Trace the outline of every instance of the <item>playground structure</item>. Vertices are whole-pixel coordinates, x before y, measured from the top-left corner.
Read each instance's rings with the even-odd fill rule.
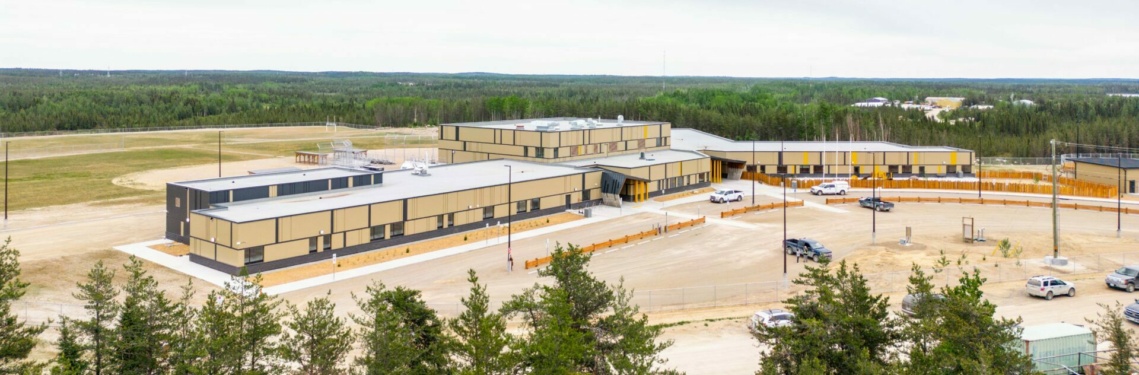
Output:
[[[351,140],[345,139],[335,139],[327,143],[318,143],[318,151],[295,151],[295,162],[299,164],[308,164],[324,166],[333,166],[351,168],[364,168],[373,164],[378,164],[389,165],[393,163],[385,158],[373,158],[369,156],[367,150],[355,148]]]

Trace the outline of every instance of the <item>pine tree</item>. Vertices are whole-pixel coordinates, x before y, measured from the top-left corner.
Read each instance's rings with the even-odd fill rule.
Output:
[[[434,310],[430,309],[420,297],[420,292],[400,287],[389,290],[379,281],[366,288],[366,297],[353,296],[362,312],[362,315],[351,315],[352,320],[360,327],[357,336],[364,354],[356,358],[356,364],[367,374],[407,373],[424,374],[444,374],[449,366],[449,341],[442,331],[442,326]]]
[[[231,278],[222,291],[211,292],[199,315],[198,325],[201,336],[203,358],[198,367],[199,372],[218,373],[263,374],[268,372],[275,359],[277,350],[275,340],[281,331],[281,313],[276,310],[282,301],[261,292],[261,278],[259,274],[249,279],[246,269],[242,268],[241,272]]]
[[[115,330],[117,337],[112,346],[116,373],[133,374],[155,374],[165,371],[167,349],[164,345],[171,341],[173,328],[171,318],[173,307],[152,276],[148,275],[143,267],[142,261],[132,255],[125,267],[128,277],[126,284],[123,289],[125,296],[120,311],[118,325]]]
[[[627,373],[650,374],[675,372],[657,368],[665,362],[658,358],[660,352],[672,344],[668,341],[658,342],[660,329],[648,325],[646,317],[630,304],[630,295],[621,284],[611,286],[595,278],[587,269],[590,257],[574,245],[564,248],[559,243],[553,252],[550,266],[539,271],[540,277],[550,277],[554,281],[549,285],[536,285],[515,296],[502,307],[505,316],[520,316],[532,333],[514,345],[520,357],[522,372],[545,373]]]
[[[301,311],[294,305],[287,305],[289,320],[284,323],[289,330],[282,334],[280,355],[283,360],[301,367],[296,373],[310,375],[333,374],[342,374],[347,373],[343,365],[353,342],[352,330],[348,327],[346,319],[335,316],[335,305],[327,296],[308,301],[305,310]]]
[[[56,375],[77,375],[84,374],[89,366],[88,362],[84,358],[84,347],[79,341],[78,332],[75,331],[74,322],[69,318],[61,316],[59,331],[60,336],[57,342],[57,348],[59,352],[56,356],[54,361],[54,365],[51,370],[51,374]]]
[[[24,295],[29,284],[19,280],[21,271],[19,261],[19,251],[9,246],[12,239],[8,238],[0,247],[0,373],[21,372],[36,364],[24,361],[36,344],[36,337],[46,329],[46,324],[36,325],[29,325],[25,322],[20,321],[12,311],[12,304]]]
[[[454,354],[457,359],[455,365],[457,372],[461,374],[510,374],[513,367],[513,353],[506,352],[512,339],[506,331],[506,320],[502,315],[490,310],[489,296],[486,291],[486,286],[479,284],[476,272],[472,268],[468,273],[468,280],[471,284],[470,295],[460,301],[466,309],[460,316],[447,322],[450,329],[457,337]]]
[[[181,288],[182,293],[180,298],[174,304],[170,316],[170,322],[174,328],[171,334],[171,341],[167,344],[169,348],[165,366],[171,374],[182,375],[193,374],[201,358],[204,344],[202,339],[201,332],[197,324],[198,311],[191,303],[195,293],[192,278]]]
[[[1097,314],[1097,319],[1087,319],[1088,323],[1092,325],[1097,338],[1111,343],[1112,351],[1098,373],[1106,375],[1121,375],[1132,374],[1135,367],[1133,363],[1139,351],[1139,343],[1135,338],[1131,328],[1127,327],[1121,311],[1125,310],[1123,304],[1117,302],[1112,306],[1099,304],[1103,311]]]
[[[111,372],[109,355],[114,341],[114,329],[113,324],[120,307],[115,299],[119,291],[113,286],[114,271],[108,270],[100,259],[88,273],[86,283],[77,284],[79,291],[72,296],[84,302],[84,306],[89,316],[87,320],[76,321],[76,327],[87,344],[85,348],[91,357],[89,370],[97,375]]]

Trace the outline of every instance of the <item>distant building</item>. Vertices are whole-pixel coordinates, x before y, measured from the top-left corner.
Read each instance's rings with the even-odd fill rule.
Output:
[[[875,97],[861,102],[855,103],[851,106],[860,107],[877,107],[886,106],[890,105],[890,101],[888,98],[880,97]]]
[[[1130,98],[1139,98],[1139,93],[1108,93],[1107,96],[1112,96]]]
[[[1073,163],[1075,179],[1113,186],[1122,185],[1124,193],[1132,194],[1136,193],[1136,180],[1139,176],[1139,160],[1128,157],[1114,158],[1109,155],[1100,155],[1105,157],[1082,157],[1070,158],[1066,160]]]
[[[954,109],[959,108],[962,104],[965,98],[961,97],[928,97],[924,100],[926,104],[932,106],[937,106],[943,108]]]
[[[987,110],[992,109],[995,107],[992,105],[973,105],[968,108],[979,110]]]
[[[1025,99],[1022,99],[1018,100],[1012,101],[1013,105],[1034,106],[1037,104],[1034,101]]]

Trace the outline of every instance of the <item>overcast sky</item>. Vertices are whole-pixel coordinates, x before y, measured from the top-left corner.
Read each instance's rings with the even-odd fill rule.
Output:
[[[724,0],[626,1],[563,0],[371,1],[337,0],[0,0],[0,67],[64,69],[191,69],[402,72],[485,72],[533,74],[677,75],[771,77],[846,77],[1087,78],[1092,77],[1139,78],[1139,0],[1031,1]]]

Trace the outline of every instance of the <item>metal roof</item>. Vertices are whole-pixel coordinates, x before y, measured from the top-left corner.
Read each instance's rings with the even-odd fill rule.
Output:
[[[414,175],[412,170],[385,171],[383,184],[327,191],[221,204],[216,208],[194,211],[204,215],[234,222],[245,222],[360,206],[371,204],[507,184],[509,172],[512,183],[585,173],[597,170],[550,164],[533,163],[513,160],[490,160],[438,166],[429,168],[427,176]],[[504,168],[510,164],[510,169]]]
[[[1084,157],[1072,158],[1065,159],[1072,161],[1118,168],[1121,164],[1124,169],[1135,169],[1139,168],[1139,159],[1127,158],[1122,158],[1122,164],[1119,158]]]
[[[623,120],[619,126],[617,119],[593,119],[570,117],[558,117],[556,118],[543,118],[510,120],[441,124],[447,126],[472,127],[477,127],[499,129],[518,129],[519,124],[524,128],[521,130],[534,131],[538,131],[540,126],[547,126],[551,124],[557,124],[557,128],[550,130],[542,130],[552,132],[573,131],[593,129],[606,129],[625,126],[634,126],[664,124],[668,122],[658,121],[643,121]],[[586,127],[587,121],[591,121],[597,125],[596,127]],[[570,124],[574,122],[580,124],[582,128],[572,128]]]
[[[577,160],[565,162],[561,164],[581,167],[592,166],[605,166],[621,168],[635,168],[684,161],[708,158],[708,156],[694,151],[674,150],[657,150],[644,152],[645,159],[641,159],[640,153],[625,154],[592,159]]]
[[[777,152],[781,150],[781,141],[736,141],[697,130],[685,128],[673,128],[671,132],[672,149],[700,151],[705,150],[727,152],[750,152],[753,148],[757,152]],[[887,142],[849,142],[845,141],[831,142],[803,141],[783,141],[783,151],[792,152],[819,152],[823,151],[832,152],[857,151],[868,152],[957,152],[970,150],[941,146],[911,146]]]
[[[246,175],[180,182],[175,182],[170,184],[206,191],[220,191],[253,187],[268,186],[281,184],[361,175],[374,174],[375,172],[336,167],[328,167],[280,173]]]
[[[1034,341],[1055,338],[1081,335],[1092,334],[1091,330],[1085,327],[1067,323],[1051,323],[1047,324],[1024,327],[1020,338],[1025,341]]]

